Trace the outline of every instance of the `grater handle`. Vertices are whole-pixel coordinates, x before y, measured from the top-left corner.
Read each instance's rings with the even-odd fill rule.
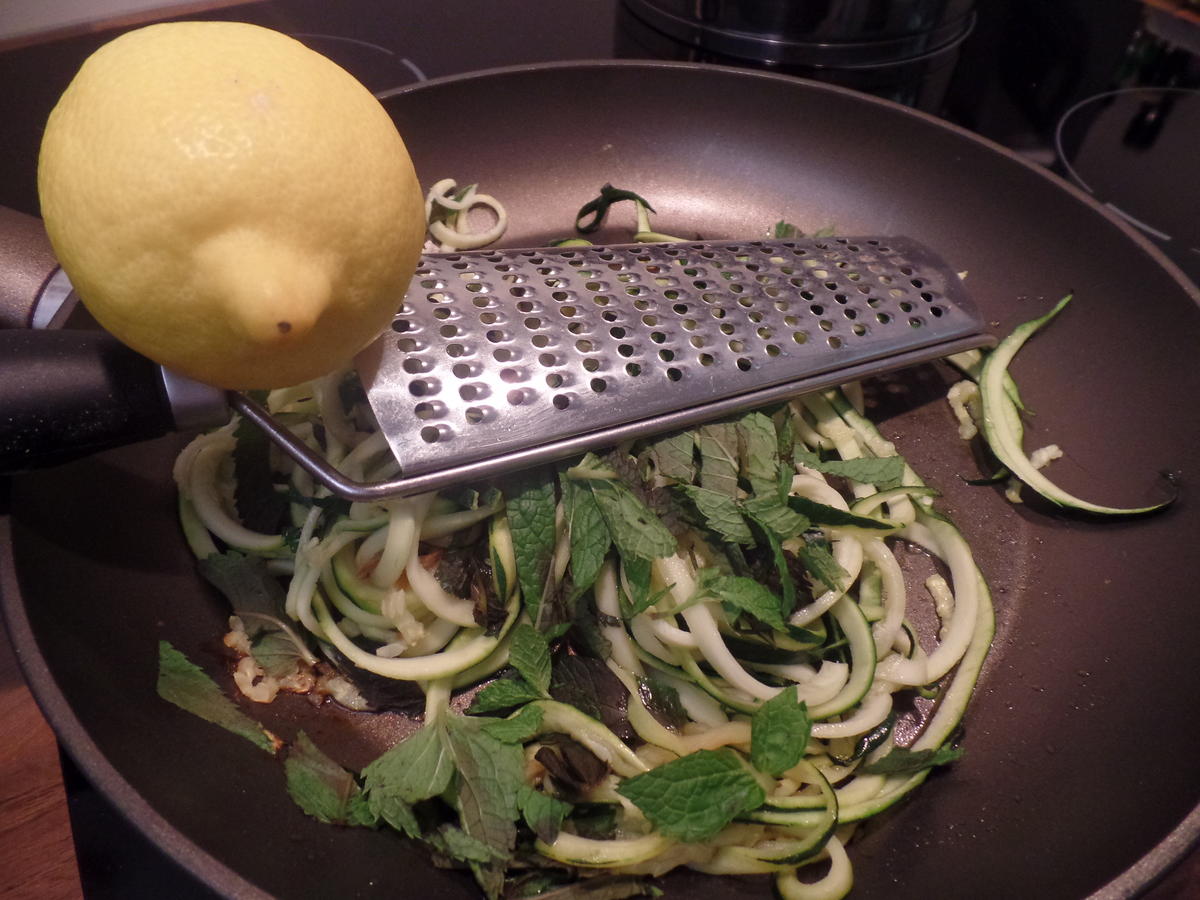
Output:
[[[174,429],[174,419],[160,367],[131,350],[104,332],[12,329],[0,331],[0,472],[5,474],[62,463],[106,449],[157,437]]]

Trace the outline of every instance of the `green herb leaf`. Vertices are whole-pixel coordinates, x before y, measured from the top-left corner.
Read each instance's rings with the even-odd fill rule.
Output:
[[[197,569],[200,575],[224,595],[235,613],[250,612],[277,617],[282,614],[287,594],[277,578],[269,573],[264,558],[247,555],[237,551],[226,551],[218,554],[212,554],[197,563]]]
[[[796,225],[782,220],[775,223],[772,233],[773,237],[777,239],[791,239],[804,237],[804,233]]]
[[[667,681],[662,674],[651,668],[647,668],[644,675],[637,677],[638,690],[640,699],[654,718],[666,727],[678,733],[689,720],[677,689]]]
[[[362,824],[353,821],[363,811],[355,803],[362,793],[353,775],[321,751],[302,730],[291,746],[284,764],[288,793],[304,812],[321,822],[331,824]]]
[[[881,758],[860,767],[859,771],[867,774],[886,775],[913,774],[922,770],[954,762],[962,757],[963,749],[944,744],[940,747],[915,751],[905,748],[896,748]]]
[[[523,782],[524,756],[521,746],[501,742],[482,730],[479,720],[460,716],[449,716],[445,725],[445,745],[458,773],[452,787],[454,804],[458,810],[462,828],[468,834],[505,858],[511,855],[516,837],[515,821],[518,813],[518,792]]]
[[[251,655],[268,676],[280,679],[293,675],[306,664],[303,650],[289,634],[279,630],[270,630],[262,633],[251,642]]]
[[[738,432],[734,423],[712,423],[701,426],[696,432],[701,459],[700,486],[732,498],[738,498],[739,445]]]
[[[512,678],[500,678],[487,685],[476,694],[467,712],[473,715],[494,712],[520,706],[543,697],[542,693],[522,679]]]
[[[863,484],[870,484],[883,489],[889,489],[897,486],[901,483],[906,463],[903,457],[899,456],[842,460],[823,460],[815,453],[802,446],[797,446],[794,451],[794,459],[796,463],[819,472],[839,476]]]
[[[569,530],[571,557],[570,563],[575,592],[580,595],[593,585],[612,543],[607,526],[592,492],[584,485],[571,478],[564,477],[560,479],[566,524]]]
[[[795,689],[787,688],[761,705],[754,713],[751,723],[751,763],[760,771],[777,778],[795,766],[803,757],[811,732],[812,723],[808,715],[806,704],[798,701]]]
[[[752,546],[754,542],[752,534],[736,501],[730,495],[709,489],[683,484],[680,488],[693,503],[703,519],[705,525],[726,542]]]
[[[672,555],[676,552],[677,540],[655,515],[622,482],[592,479],[586,482],[596,501],[612,539],[622,557],[651,560]]]
[[[761,413],[751,413],[740,418],[736,424],[739,437],[739,468],[741,476],[749,483],[754,494],[766,496],[775,495],[779,463],[778,456],[778,438],[772,419]]]
[[[528,684],[543,695],[548,691],[551,677],[551,657],[549,644],[545,636],[531,625],[521,623],[514,628],[510,651],[510,663],[522,676]]]
[[[246,739],[267,752],[274,755],[280,743],[276,737],[243,712],[204,671],[190,661],[167,641],[159,641],[159,667],[157,690],[159,696],[180,708]]]
[[[482,727],[487,734],[504,743],[513,744],[523,744],[539,733],[543,718],[543,712],[540,707],[531,703],[521,707],[517,712],[504,719],[492,719],[485,722]]]
[[[703,569],[698,574],[697,594],[714,598],[752,616],[777,631],[787,633],[787,624],[783,617],[781,600],[765,586],[751,578],[720,574],[714,569]]]
[[[798,555],[806,569],[814,578],[830,590],[842,590],[849,575],[836,560],[825,544],[810,540],[805,540],[798,550]]]
[[[765,529],[783,539],[799,535],[811,527],[809,519],[775,496],[767,494],[748,498],[741,503],[742,510],[756,521]]]
[[[603,660],[566,654],[555,661],[551,691],[553,699],[571,706],[601,722],[620,737],[627,740],[632,734],[628,721],[628,692]]]
[[[648,772],[627,779],[619,785],[618,792],[635,804],[659,831],[680,841],[697,842],[711,839],[739,814],[760,806],[765,800],[763,789],[734,753],[728,750],[713,751],[701,750],[659,766]]]
[[[458,827],[445,822],[435,830],[426,834],[423,839],[438,852],[451,859],[471,863],[490,863],[500,861],[505,858]]]
[[[694,457],[696,446],[696,440],[694,434],[688,431],[674,433],[657,439],[650,443],[647,452],[658,474],[684,484],[690,484],[696,476],[696,466]]]
[[[513,542],[518,578],[524,601],[532,620],[537,624],[539,610],[546,588],[556,540],[555,518],[556,510],[556,481],[552,468],[541,468],[521,473],[511,478],[505,493],[505,507]]]
[[[362,773],[364,786],[373,811],[383,816],[383,805],[390,800],[397,800],[404,804],[409,805],[437,796],[447,789],[454,774],[454,762],[445,748],[441,730],[437,727],[424,727],[391,748],[365,768]]]
[[[541,792],[526,784],[522,784],[519,793],[519,803],[522,816],[526,823],[543,842],[550,843],[557,837],[565,817],[571,812],[571,804]]]
[[[790,496],[787,501],[792,510],[805,517],[814,525],[838,527],[851,527],[874,531],[892,531],[896,529],[896,524],[883,520],[859,515],[800,496]]]
[[[648,560],[623,558],[620,563],[623,578],[622,582],[628,593],[628,604],[624,611],[626,618],[631,618],[643,612],[657,601],[657,594],[651,592],[651,583],[652,563]]]

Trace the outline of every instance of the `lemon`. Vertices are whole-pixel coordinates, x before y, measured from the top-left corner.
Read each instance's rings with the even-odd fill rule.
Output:
[[[85,305],[103,327],[140,353],[173,370],[221,388],[282,388],[340,368],[385,327],[400,304],[423,244],[423,196],[404,142],[381,104],[347,72],[300,43],[271,29],[233,22],[179,22],[153,25],[126,33],[103,46],[86,60],[48,118],[39,158],[38,187],[45,226],[56,255]]]

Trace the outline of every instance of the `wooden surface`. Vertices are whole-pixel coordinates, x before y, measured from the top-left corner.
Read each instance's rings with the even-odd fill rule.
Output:
[[[0,627],[0,897],[17,900],[75,900],[82,896],[55,738],[30,695],[12,653],[7,634]]]

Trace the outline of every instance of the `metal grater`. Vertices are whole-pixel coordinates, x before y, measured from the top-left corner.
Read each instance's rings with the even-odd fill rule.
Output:
[[[391,328],[355,361],[372,407],[401,467],[401,479],[369,485],[348,481],[325,466],[316,473],[336,494],[361,500],[416,493],[508,472],[652,433],[680,428],[844,382],[922,362],[990,342],[958,276],[930,251],[907,237],[837,238],[569,247],[424,255]],[[251,405],[242,410],[275,432]]]

